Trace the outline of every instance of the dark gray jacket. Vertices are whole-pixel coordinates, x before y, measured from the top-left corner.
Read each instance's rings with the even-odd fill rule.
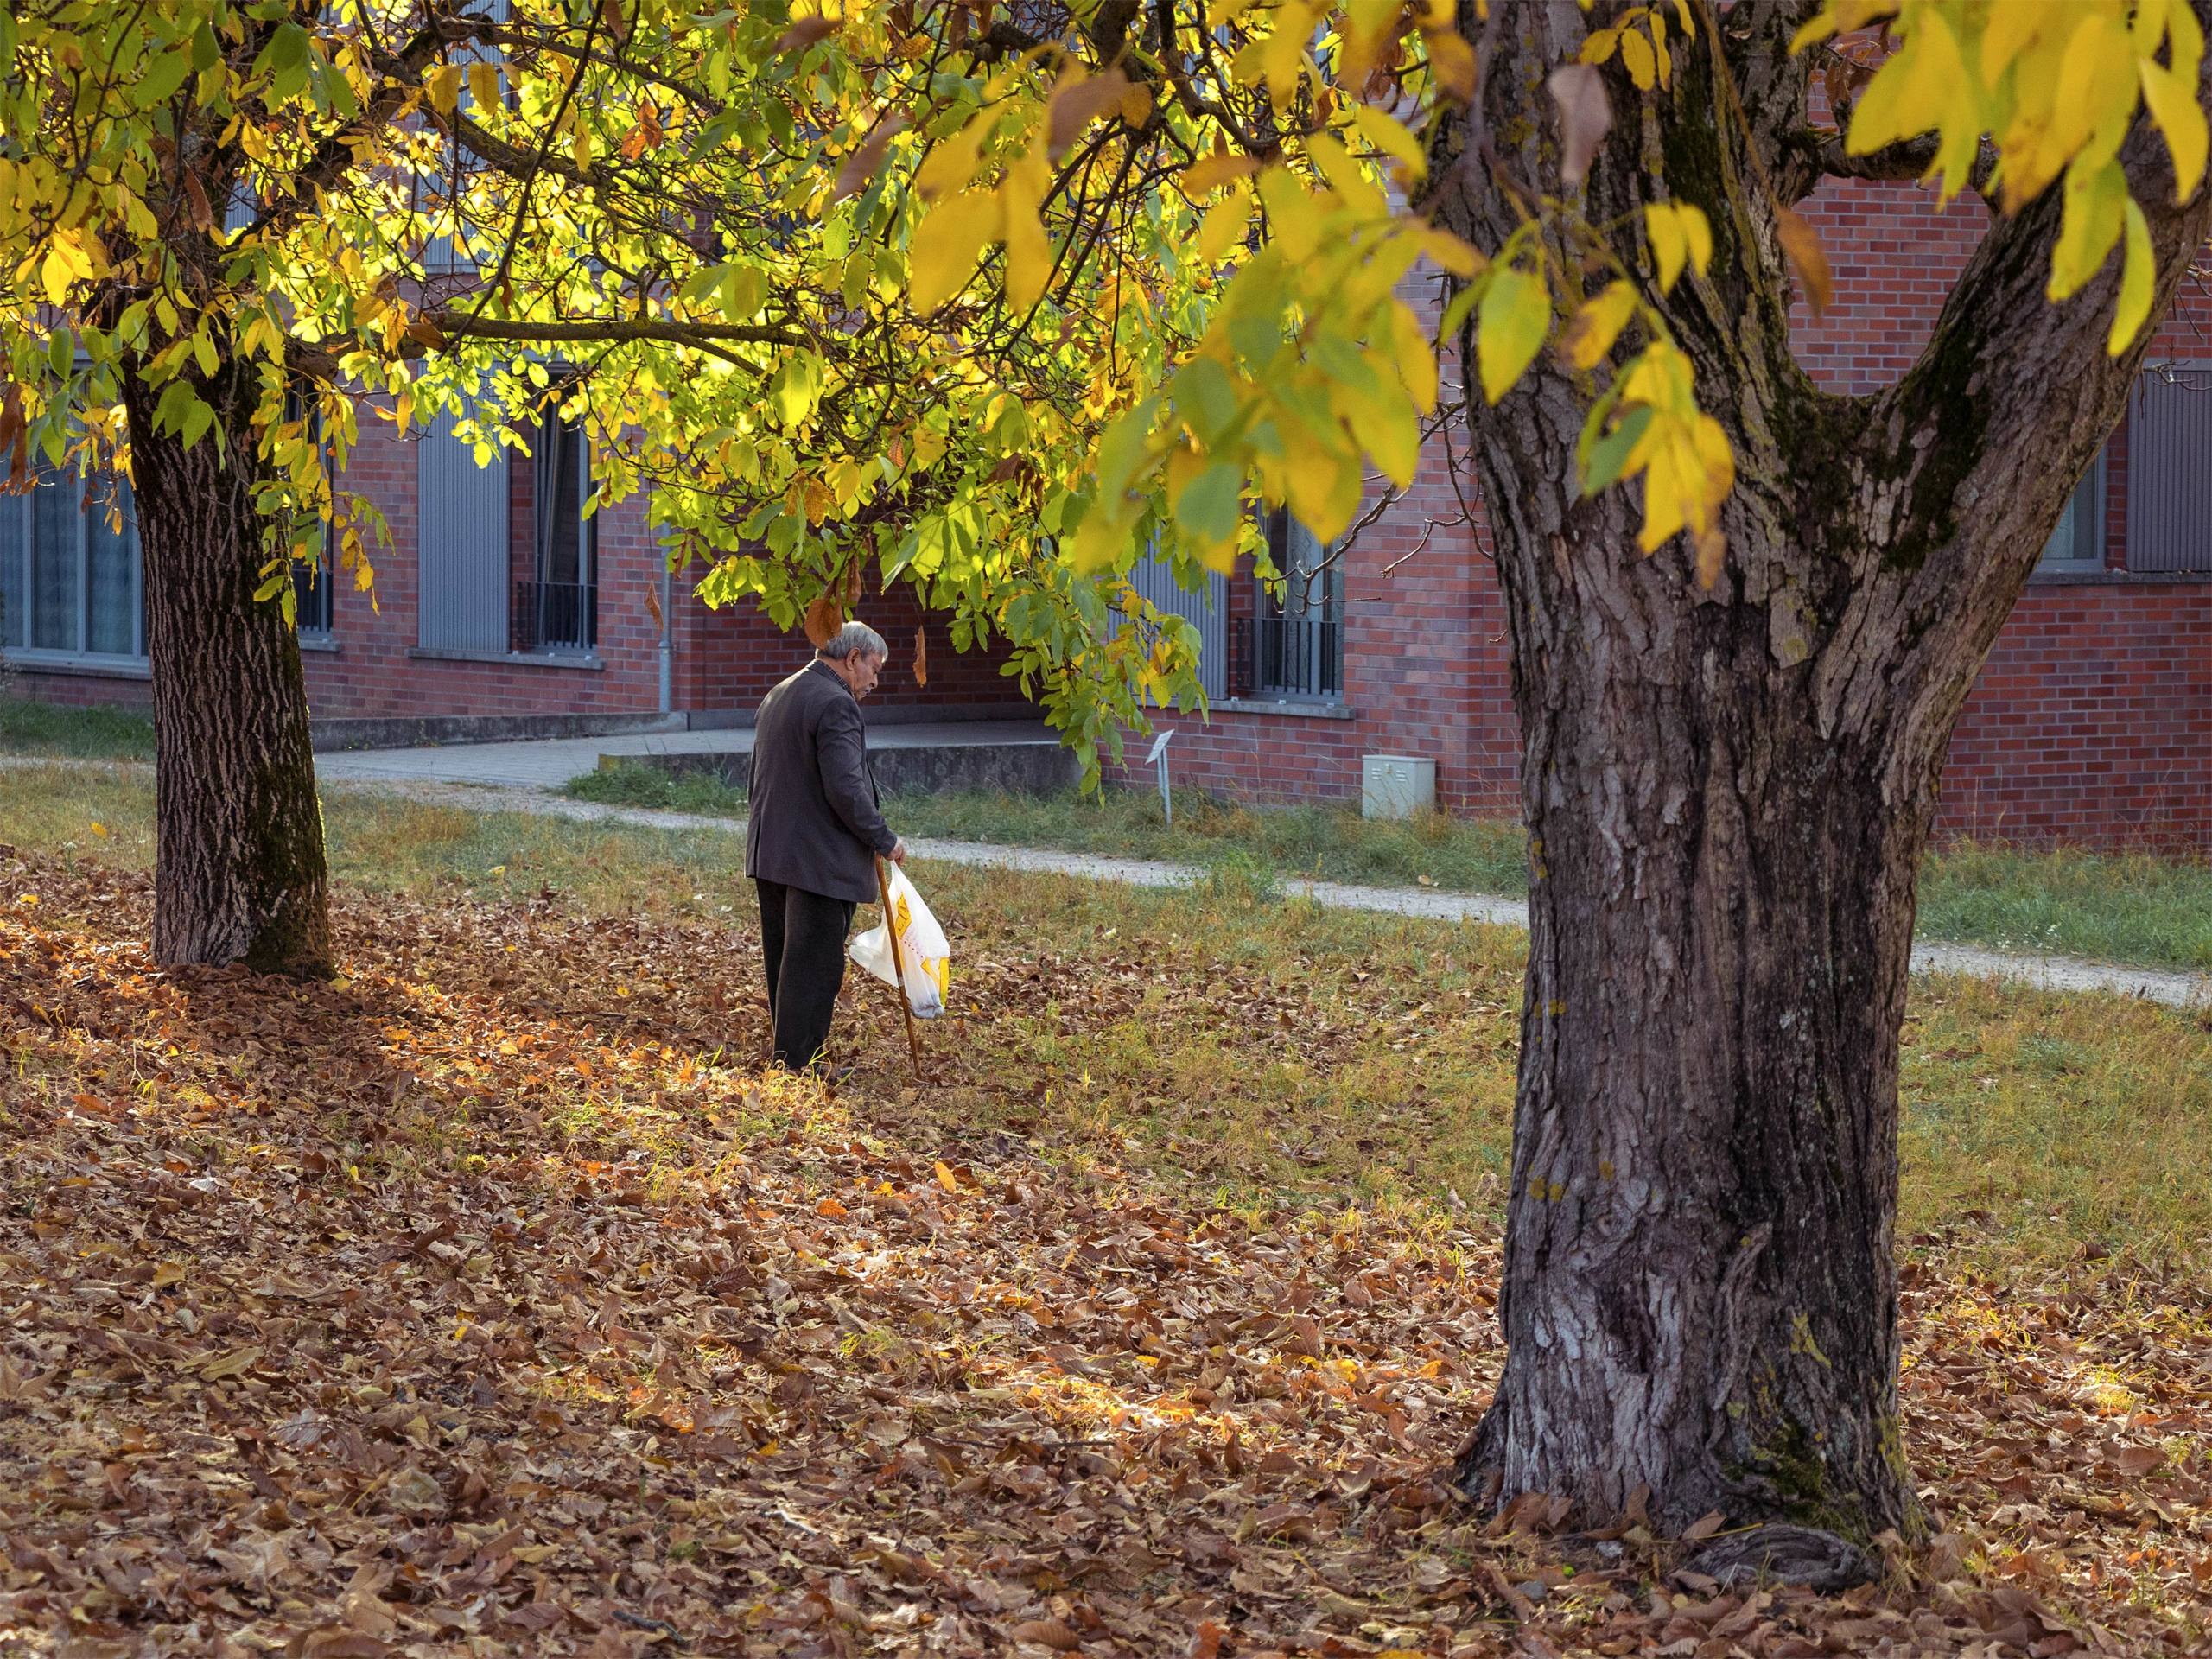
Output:
[[[746,874],[836,899],[863,904],[879,898],[873,856],[890,854],[898,841],[881,816],[859,705],[835,671],[818,658],[772,689],[760,706],[751,755]]]

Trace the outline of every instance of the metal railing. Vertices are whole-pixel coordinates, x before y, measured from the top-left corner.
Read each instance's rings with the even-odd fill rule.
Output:
[[[517,652],[590,651],[596,645],[595,583],[518,582],[511,621],[511,648]]]
[[[1343,626],[1339,618],[1327,615],[1267,616],[1241,619],[1233,626],[1230,659],[1231,696],[1321,700],[1340,697],[1343,690]]]

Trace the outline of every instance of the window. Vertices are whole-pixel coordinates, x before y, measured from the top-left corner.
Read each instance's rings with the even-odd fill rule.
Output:
[[[296,603],[296,628],[302,637],[327,638],[332,633],[334,617],[334,573],[326,561],[312,566],[296,560],[293,569]]]
[[[590,495],[589,444],[581,419],[564,419],[550,407],[539,424],[533,447],[531,484],[532,577],[518,583],[514,617],[514,649],[537,652],[590,651],[595,645],[595,526],[583,511]]]
[[[2101,569],[2106,563],[2105,512],[2105,461],[2101,452],[2075,486],[2041,556],[2040,569],[2078,571]]]
[[[327,525],[323,526],[320,559],[312,566],[296,558],[292,565],[295,600],[295,624],[297,633],[308,639],[327,639],[334,627],[334,574],[328,558]],[[300,391],[288,393],[283,417],[289,422],[303,418],[304,404]],[[322,442],[320,410],[313,417],[312,435],[323,451],[322,459],[326,474],[330,469],[330,454]]]
[[[1281,508],[1271,512],[1267,525],[1271,559],[1282,578],[1281,591],[1263,591],[1254,622],[1253,678],[1255,696],[1332,702],[1343,696],[1343,573],[1318,537]]]
[[[145,653],[140,549],[128,484],[111,474],[98,474],[87,485],[82,474],[41,470],[28,493],[0,499],[0,647],[85,658],[141,659]]]
[[[2205,464],[2212,449],[2212,368],[2168,367],[2146,371],[2137,378],[2129,411],[2126,503],[2126,568],[2133,572],[2184,574],[2212,572],[2212,471]]]
[[[1198,631],[1199,641],[1197,671],[1200,686],[1209,701],[1220,701],[1230,694],[1228,654],[1229,582],[1220,572],[1206,571],[1199,588],[1192,592],[1177,581],[1172,562],[1152,551],[1132,568],[1128,579],[1137,593],[1161,614],[1181,617]]]

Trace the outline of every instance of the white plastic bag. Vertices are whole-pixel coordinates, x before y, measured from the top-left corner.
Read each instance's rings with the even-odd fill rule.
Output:
[[[887,865],[892,918],[897,926],[905,972],[904,991],[912,1013],[918,1018],[933,1019],[944,1012],[949,988],[949,945],[943,931],[899,866]],[[867,972],[890,985],[898,983],[887,925],[880,925],[853,938],[848,946],[850,958]]]

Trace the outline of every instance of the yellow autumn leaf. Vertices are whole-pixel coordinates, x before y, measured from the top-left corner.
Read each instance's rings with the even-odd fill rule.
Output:
[[[1340,441],[1325,439],[1294,421],[1285,420],[1289,453],[1284,475],[1289,508],[1298,521],[1325,543],[1342,533],[1358,507],[1365,474],[1357,449]]]
[[[472,99],[479,110],[491,109],[501,104],[499,81],[497,68],[490,62],[480,60],[470,63],[466,77]]]
[[[958,133],[933,147],[916,174],[915,187],[924,200],[930,202],[965,189],[973,180],[979,165],[982,144],[1000,117],[1001,111],[995,107],[972,118]]]
[[[2107,342],[2108,355],[2120,356],[2133,340],[2150,313],[2155,276],[2155,259],[2146,219],[2139,207],[2131,197],[2124,200],[2125,251],[2120,289]]]
[[[917,314],[927,315],[956,296],[967,283],[985,249],[1001,233],[1001,207],[995,195],[986,192],[970,190],[935,206],[915,233],[911,249],[910,304]]]
[[[1488,261],[1480,251],[1452,233],[1433,226],[1422,226],[1420,231],[1422,251],[1440,266],[1451,274],[1463,279],[1471,279],[1486,268]]]
[[[1541,348],[1551,319],[1549,293],[1542,278],[1510,267],[1493,273],[1478,309],[1477,353],[1485,400],[1495,404],[1521,376]]]
[[[1018,308],[1026,309],[1041,299],[1052,270],[1052,245],[1028,191],[1017,188],[1012,174],[1002,189],[1004,213],[1003,232],[1007,246],[1006,286],[1009,302]]]
[[[1619,54],[1633,84],[1640,91],[1651,91],[1657,81],[1656,60],[1651,41],[1637,29],[1628,29],[1621,31],[1618,44]]]
[[[1427,159],[1419,141],[1413,133],[1389,114],[1370,105],[1355,105],[1351,115],[1354,128],[1375,149],[1401,163],[1407,182],[1415,182],[1427,175]]]
[[[1670,292],[1688,258],[1687,237],[1669,203],[1648,204],[1644,211],[1647,235],[1655,261],[1658,282],[1662,294]]]
[[[1292,0],[1280,9],[1274,21],[1273,32],[1261,43],[1257,60],[1261,78],[1265,81],[1271,99],[1278,108],[1287,108],[1298,92],[1303,75],[1306,41],[1313,36],[1321,10],[1304,0]]]
[[[66,251],[63,245],[58,238],[44,257],[41,267],[41,283],[51,302],[59,306],[65,302],[71,283],[79,273],[79,262],[73,257],[73,250]]]
[[[1205,213],[1196,238],[1196,250],[1202,262],[1210,267],[1220,264],[1230,249],[1244,241],[1254,209],[1254,199],[1249,187],[1241,182],[1226,196]]]
[[[1443,96],[1462,105],[1472,103],[1476,89],[1478,66],[1471,46],[1450,27],[1423,31],[1423,39],[1437,91]]]
[[[1929,112],[1941,110],[1951,92],[1972,85],[1957,50],[1955,38],[1940,19],[1929,13],[1920,19],[1900,48],[1883,63],[1853,106],[1846,145],[1848,155],[1866,155],[1891,143],[1916,136],[1937,124]]]
[[[1258,179],[1259,195],[1267,211],[1273,238],[1293,263],[1302,263],[1312,256],[1323,241],[1322,209],[1300,178],[1286,167],[1277,166],[1266,169]]]
[[[1700,276],[1706,275],[1709,270],[1713,251],[1713,238],[1709,222],[1702,209],[1684,200],[1675,203],[1676,215],[1683,228],[1692,265]]]
[[[1319,171],[1345,205],[1364,218],[1387,217],[1390,209],[1386,197],[1340,143],[1326,134],[1315,134],[1307,140],[1307,150]]]
[[[2128,200],[2125,176],[2115,160],[2094,166],[2074,165],[2066,173],[2061,231],[2055,250],[2045,296],[2055,303],[2072,296],[2096,274],[2123,232],[2122,204]]]
[[[1710,226],[1701,210],[1684,201],[1648,203],[1644,210],[1647,231],[1656,267],[1662,293],[1670,292],[1687,262],[1702,276],[1709,266],[1712,251]]]
[[[1203,195],[1227,183],[1247,177],[1258,170],[1259,162],[1252,156],[1217,150],[1184,170],[1178,180],[1183,190],[1191,196]]]
[[[1564,343],[1569,359],[1577,370],[1590,371],[1604,359],[1636,310],[1637,296],[1633,287],[1626,281],[1616,280],[1584,303],[1570,323]]]
[[[1389,306],[1391,353],[1397,375],[1421,416],[1433,414],[1438,403],[1439,372],[1435,353],[1419,317],[1404,302],[1393,298]]]
[[[456,107],[462,79],[462,68],[459,64],[441,64],[426,77],[426,87],[432,106],[441,113],[451,114]]]
[[[2166,138],[2176,178],[2175,202],[2185,202],[2202,181],[2207,162],[2209,136],[2207,118],[2190,88],[2185,87],[2171,70],[2145,58],[2139,65],[2143,95],[2152,118]]]

